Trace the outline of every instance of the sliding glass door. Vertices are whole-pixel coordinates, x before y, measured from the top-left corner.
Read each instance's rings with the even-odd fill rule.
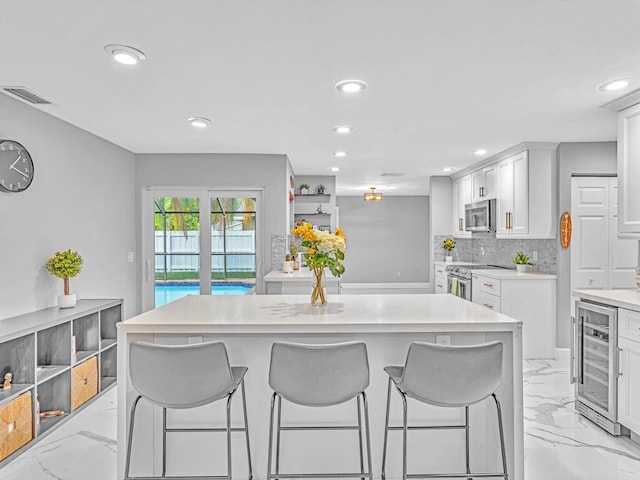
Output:
[[[258,211],[261,195],[260,190],[166,189],[149,189],[144,192],[143,231],[143,310],[164,305],[187,295],[238,295],[255,292],[256,288],[256,275],[260,259],[258,227],[260,220]]]

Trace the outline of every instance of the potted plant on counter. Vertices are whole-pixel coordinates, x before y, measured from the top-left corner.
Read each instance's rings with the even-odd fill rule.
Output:
[[[456,245],[456,241],[451,238],[446,238],[443,242],[442,247],[447,251],[445,259],[446,263],[452,263],[453,259],[452,252]]]
[[[516,269],[517,273],[525,273],[528,265],[534,265],[530,260],[529,256],[525,253],[520,251],[518,251],[512,261],[516,265]]]
[[[58,252],[46,262],[46,268],[51,274],[64,280],[64,295],[58,296],[58,304],[60,308],[70,308],[75,306],[77,300],[75,294],[70,294],[69,283],[69,279],[76,276],[81,270],[83,263],[82,257],[76,252],[69,250]]]

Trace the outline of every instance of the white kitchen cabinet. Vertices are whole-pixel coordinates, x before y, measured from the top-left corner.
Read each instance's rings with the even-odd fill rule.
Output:
[[[618,342],[619,352],[618,401],[618,422],[635,432],[640,432],[640,374],[640,343],[619,336]]]
[[[472,193],[472,179],[470,174],[469,174],[455,180],[453,186],[454,214],[453,236],[460,238],[471,238],[471,232],[467,232],[465,229],[465,205],[471,203]]]
[[[621,111],[618,115],[618,205],[618,234],[625,237],[640,238],[640,103]]]
[[[529,229],[529,203],[528,198],[529,192],[528,169],[528,152],[524,151],[498,163],[497,168],[498,191],[496,211],[497,215],[497,235],[502,235],[507,237],[528,235]]]
[[[497,169],[496,165],[491,165],[489,166],[475,171],[471,173],[472,196],[472,202],[477,202],[490,199],[496,199],[497,173]]]
[[[556,281],[552,279],[535,279],[532,275],[524,276],[520,279],[506,278],[496,278],[479,274],[474,274],[472,280],[472,301],[495,312],[501,313],[523,322],[523,353],[525,359],[555,358],[556,331],[555,322],[556,314],[555,289]]]
[[[437,264],[434,267],[434,293],[438,294],[441,293],[447,293],[447,274],[445,270],[445,266]]]

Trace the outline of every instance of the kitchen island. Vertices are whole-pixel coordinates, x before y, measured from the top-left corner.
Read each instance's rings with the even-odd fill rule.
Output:
[[[455,345],[476,344],[498,340],[504,343],[503,383],[497,392],[503,407],[509,473],[514,480],[524,479],[523,455],[522,322],[449,295],[330,295],[326,307],[310,307],[308,295],[256,295],[232,297],[190,296],[125,321],[118,325],[118,479],[123,477],[130,407],[136,395],[128,379],[128,346],[132,341],[141,340],[164,344],[181,344],[215,340],[225,341],[231,364],[249,367],[246,379],[248,415],[255,479],[264,479],[266,475],[269,407],[271,392],[268,383],[270,347],[275,340],[309,343],[329,343],[360,340],[366,342],[369,356],[371,384],[367,390],[369,405],[374,475],[379,478],[380,472],[387,380],[383,366],[403,364],[411,341],[450,342]],[[358,470],[358,442],[355,433],[347,431],[324,433],[283,433],[281,473],[297,470],[322,472]],[[167,473],[191,475],[222,474],[226,472],[225,435],[206,433],[174,433],[169,435]],[[410,432],[409,437],[409,470],[464,471],[464,434],[456,431],[433,432]],[[161,411],[143,401],[137,410],[131,476],[159,475],[161,467]],[[471,466],[478,471],[499,469],[499,446],[494,406],[488,401],[471,407]],[[350,403],[325,409],[302,408],[284,402],[282,422],[323,424],[338,418],[352,423],[356,407]],[[220,425],[224,423],[224,401],[189,411],[169,412],[170,427]],[[446,409],[417,405],[412,410],[411,422],[451,423],[464,421],[464,409]],[[387,478],[394,479],[401,477],[400,433],[391,432],[388,456]],[[242,434],[234,434],[233,453],[234,478],[247,478],[246,456]],[[401,413],[399,398],[396,394],[392,399],[392,423],[399,424]],[[241,409],[237,398],[232,405],[234,425],[241,425]]]

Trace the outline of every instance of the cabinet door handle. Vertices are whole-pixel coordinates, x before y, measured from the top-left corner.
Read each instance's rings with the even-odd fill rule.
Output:
[[[483,198],[485,195],[485,187],[479,187],[479,197]]]
[[[621,354],[622,356],[623,348],[619,347],[618,348],[618,377],[624,376],[623,375],[621,369],[622,361]]]
[[[494,284],[487,283],[483,283],[483,286],[490,287],[494,287]]]
[[[460,218],[458,220],[458,230],[461,231],[463,230],[463,220],[464,219]]]
[[[442,288],[444,288],[443,285],[437,284],[437,287]]]
[[[493,309],[494,307],[495,306],[485,303],[483,305],[488,308]]]

